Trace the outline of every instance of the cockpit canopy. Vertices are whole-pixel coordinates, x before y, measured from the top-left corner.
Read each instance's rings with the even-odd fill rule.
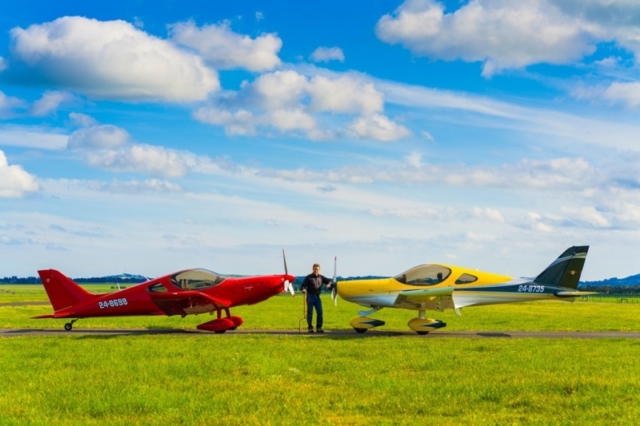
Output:
[[[440,265],[430,264],[416,266],[395,277],[396,280],[404,284],[422,286],[428,286],[437,284],[444,281],[451,273],[451,269]]]
[[[191,270],[182,271],[171,276],[171,283],[177,287],[187,290],[199,290],[215,286],[223,282],[227,277],[205,269],[189,269]]]

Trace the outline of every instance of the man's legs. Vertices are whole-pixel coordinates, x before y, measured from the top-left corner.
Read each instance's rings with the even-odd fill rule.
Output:
[[[322,302],[320,297],[318,294],[316,304],[317,319],[316,328],[318,329],[322,329],[323,323],[323,311]]]
[[[318,296],[307,293],[307,297],[306,295],[307,301],[307,318],[308,328],[312,331],[313,309],[315,303],[314,302],[314,298]]]

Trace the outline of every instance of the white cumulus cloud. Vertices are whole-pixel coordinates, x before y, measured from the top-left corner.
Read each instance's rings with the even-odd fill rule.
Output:
[[[95,125],[97,126],[86,127],[78,130],[71,134],[69,138],[68,145],[68,149],[103,149],[114,148],[126,144],[130,138],[128,132],[121,128],[111,125]]]
[[[97,120],[90,116],[82,113],[71,112],[69,115],[69,118],[74,125],[81,127],[85,127],[94,126],[98,124]]]
[[[35,101],[31,106],[29,110],[30,115],[35,116],[44,116],[56,110],[60,105],[66,102],[72,101],[74,97],[71,93],[62,91],[46,91],[41,98]]]
[[[640,82],[615,82],[603,91],[602,97],[607,100],[621,103],[631,108],[635,108],[640,107]]]
[[[134,144],[115,149],[108,149],[93,151],[89,151],[85,153],[85,159],[89,165],[115,171],[124,172],[140,172],[169,178],[172,177],[180,177],[186,175],[191,168],[191,163],[190,159],[195,156],[190,154],[168,149],[163,147],[140,144]]]
[[[8,126],[0,126],[0,145],[46,149],[57,150],[67,147],[68,135],[48,129],[45,130],[34,127]]]
[[[304,112],[302,108],[297,108],[295,109],[277,110],[269,112],[270,122],[277,128],[282,131],[297,130],[305,130],[310,131],[316,128],[316,121],[313,116]]]
[[[273,69],[281,64],[278,53],[282,45],[281,39],[274,34],[266,34],[253,38],[233,32],[227,20],[219,25],[206,25],[200,28],[192,21],[173,24],[170,30],[171,38],[178,43],[196,50],[208,61],[218,68],[224,69],[243,68],[253,71],[263,71]]]
[[[2,92],[0,90],[0,118],[12,115],[17,108],[23,107],[26,103],[22,100],[18,98],[14,97],[7,96]]]
[[[318,47],[311,55],[311,60],[315,62],[328,62],[334,60],[344,62],[345,58],[343,51],[337,47]]]
[[[214,100],[212,105],[200,107],[193,114],[194,118],[203,122],[223,126],[228,135],[251,135],[262,129],[272,128],[284,133],[303,134],[312,140],[323,140],[346,136],[386,141],[402,138],[411,134],[407,128],[392,121],[382,113],[384,106],[384,95],[376,89],[375,85],[364,77],[354,73],[326,76],[317,74],[310,77],[293,70],[265,73],[251,82],[243,82],[239,91],[226,93]]]
[[[422,162],[422,154],[418,152],[413,152],[406,156],[405,158],[406,162],[411,166],[417,168],[421,167],[423,165]]]
[[[86,163],[94,167],[120,172],[132,172],[145,173],[165,177],[177,177],[185,175],[196,166],[198,162],[197,157],[191,153],[173,150],[158,146],[133,143],[127,131],[119,127],[111,125],[97,125],[78,129],[69,136],[68,149],[79,151]]]
[[[35,177],[27,172],[21,167],[16,165],[9,165],[6,157],[4,151],[0,150],[0,197],[22,197],[25,193],[39,190],[39,185]]]
[[[311,107],[318,111],[323,111],[347,113],[354,113],[369,114],[382,111],[384,103],[384,97],[382,93],[376,90],[373,84],[355,76],[347,75],[342,75],[336,78],[329,78],[322,76],[316,76],[312,78],[308,89],[312,98],[311,103]]]
[[[581,14],[569,15],[551,1],[544,0],[522,1],[490,0],[477,0],[465,4],[455,11],[447,13],[440,2],[433,0],[407,0],[392,14],[384,15],[376,25],[376,34],[382,40],[389,43],[400,43],[416,54],[447,60],[460,59],[471,62],[483,62],[483,75],[488,76],[505,69],[521,68],[538,63],[565,64],[574,62],[595,51],[597,42],[603,35],[600,27],[582,19]]]
[[[567,207],[565,206],[560,209],[561,213],[565,214],[570,222],[573,222],[599,228],[606,228],[611,226],[610,220],[601,212],[597,211],[595,207],[591,206],[573,207]]]
[[[202,163],[207,163],[208,159],[200,159],[192,153],[169,149],[159,146],[134,143],[127,131],[119,127],[111,125],[96,125],[79,129],[70,135],[68,142],[68,148],[79,152],[86,163],[95,167],[118,172],[131,172],[146,173],[167,178],[183,176]]]
[[[73,91],[81,92],[93,97],[110,99],[183,102],[201,100],[219,88],[219,81],[215,71],[206,67],[200,57],[179,48],[169,41],[152,36],[123,20],[102,21],[69,15],[47,23],[32,25],[25,29],[17,27],[10,31],[13,42],[13,54],[18,60],[22,61],[32,74],[32,78]]]
[[[152,179],[148,179],[143,181],[139,181],[135,180],[131,181],[121,181],[115,180],[109,183],[97,182],[89,186],[98,190],[111,192],[114,193],[135,193],[133,194],[152,192],[162,193],[175,192],[183,192],[184,188],[178,184],[166,180]]]
[[[296,106],[308,92],[309,88],[309,83],[306,77],[294,71],[277,71],[272,73],[264,74],[259,77],[251,84],[244,85],[244,88],[252,92],[258,102],[268,108],[280,108]]]
[[[407,128],[392,121],[385,116],[380,114],[373,114],[375,115],[360,117],[348,126],[348,130],[360,138],[371,139],[382,141],[394,141],[411,135],[411,132]]]
[[[477,217],[482,218],[486,218],[496,222],[502,223],[506,221],[505,220],[501,212],[496,209],[488,208],[472,207],[472,214]]]
[[[202,107],[193,112],[193,117],[202,122],[225,127],[225,132],[229,135],[252,135],[256,133],[256,126],[260,123],[250,111],[242,109],[233,112],[215,107]]]

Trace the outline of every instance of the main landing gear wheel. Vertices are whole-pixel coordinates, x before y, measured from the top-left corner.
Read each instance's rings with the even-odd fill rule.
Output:
[[[417,334],[422,335],[426,335],[430,332],[428,331],[417,331],[416,330]]]
[[[214,333],[218,334],[222,334],[226,332],[228,330],[224,329],[222,330],[215,330]]]
[[[354,330],[358,333],[365,333],[367,330],[368,329],[360,328],[354,328]]]

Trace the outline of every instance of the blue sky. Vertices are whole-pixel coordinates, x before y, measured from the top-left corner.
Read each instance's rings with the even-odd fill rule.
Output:
[[[6,7],[0,17],[0,275],[35,275],[39,268],[56,268],[74,277],[127,272],[155,276],[190,267],[204,267],[223,273],[257,274],[282,272],[281,249],[286,249],[290,271],[301,276],[317,261],[331,275],[333,255],[338,255],[340,275],[394,275],[419,263],[442,262],[518,276],[536,275],[569,245],[591,245],[583,279],[592,280],[640,273],[635,261],[640,255],[640,41],[640,4],[624,0],[435,1],[215,2],[177,1],[26,1]]]

